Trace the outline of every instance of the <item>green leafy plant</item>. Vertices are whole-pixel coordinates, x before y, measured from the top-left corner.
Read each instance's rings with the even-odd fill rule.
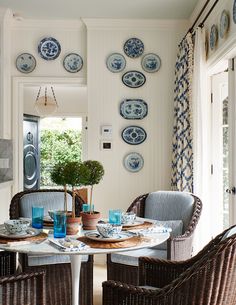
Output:
[[[92,212],[92,203],[93,189],[94,185],[99,183],[103,177],[104,175],[104,170],[103,166],[99,161],[93,160],[88,160],[83,162],[81,167],[80,168],[79,178],[81,185],[88,186],[90,186],[90,215]]]
[[[80,175],[81,171],[82,163],[77,161],[69,161],[65,162],[61,162],[56,164],[53,169],[51,173],[51,177],[52,181],[58,185],[62,185],[64,186],[65,196],[65,204],[64,208],[67,212],[67,185],[70,185],[72,188],[72,194],[73,198],[72,203],[72,217],[75,217],[75,192],[74,188],[75,186],[79,186],[81,185],[80,180]]]

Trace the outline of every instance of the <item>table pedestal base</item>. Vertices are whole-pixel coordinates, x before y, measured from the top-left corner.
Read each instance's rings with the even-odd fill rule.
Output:
[[[72,281],[72,305],[79,305],[79,290],[80,278],[81,260],[82,255],[71,255],[70,257],[71,261],[71,265]]]

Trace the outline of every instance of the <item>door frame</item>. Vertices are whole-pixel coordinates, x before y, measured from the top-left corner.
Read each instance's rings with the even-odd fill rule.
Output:
[[[50,84],[53,85],[65,85],[69,87],[71,86],[86,87],[86,78],[71,78],[61,77],[57,78],[53,77],[13,77],[12,96],[12,126],[13,148],[13,190],[12,188],[13,194],[23,190],[23,125],[24,103],[24,88],[31,85],[34,86],[42,86]],[[87,146],[87,137],[86,128],[83,127],[86,121],[87,113],[81,113],[82,120],[83,124],[82,129],[82,137],[83,153],[82,158],[84,159],[88,156]]]

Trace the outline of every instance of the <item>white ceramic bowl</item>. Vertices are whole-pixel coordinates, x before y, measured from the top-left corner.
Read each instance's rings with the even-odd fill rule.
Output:
[[[99,223],[101,224],[97,224],[96,228],[100,235],[101,235],[106,238],[109,238],[119,234],[120,233],[122,229],[122,225],[114,225],[107,223]]]
[[[130,224],[134,223],[134,222],[136,218],[136,214],[132,212],[125,212],[127,213],[122,213],[121,218],[121,223],[124,224]]]
[[[25,233],[28,228],[30,224],[30,221],[21,219],[13,219],[4,222],[4,225],[7,231],[11,234],[21,234]]]

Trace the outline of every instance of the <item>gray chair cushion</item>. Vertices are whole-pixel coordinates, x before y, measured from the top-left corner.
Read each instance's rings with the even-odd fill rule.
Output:
[[[70,256],[68,255],[40,255],[42,256],[34,255],[28,255],[28,266],[35,266],[46,265],[55,264],[66,263],[70,263]],[[88,255],[82,255],[82,262],[87,262],[88,260]]]
[[[235,234],[236,234],[236,226],[232,227],[231,229],[227,230],[225,234],[223,236],[221,240],[222,240],[222,241],[231,236]]]
[[[166,221],[157,221],[157,225],[158,225],[170,228],[173,230],[170,232],[170,236],[173,237],[179,236],[183,234],[183,221],[181,220],[170,220]],[[154,247],[153,247],[154,249],[163,250],[167,250],[167,241],[165,241],[165,242],[161,244]]]
[[[32,206],[43,206],[44,208],[44,216],[48,215],[48,210],[60,210],[64,209],[64,192],[38,192],[26,194],[20,199],[20,216],[23,217],[31,218],[32,216]],[[71,210],[72,204],[72,196],[69,194],[67,194],[67,198],[68,210]]]
[[[111,257],[111,261],[115,263],[117,263],[134,266],[138,266],[138,261],[139,257],[144,256],[155,258],[163,259],[167,259],[167,251],[163,250],[158,250],[151,248],[145,248],[143,249],[142,249],[131,251],[116,253],[112,254]]]
[[[193,212],[194,203],[194,199],[192,195],[188,193],[171,191],[160,191],[154,192],[149,194],[146,199],[145,204],[145,212],[144,217],[147,218],[154,219],[162,221],[171,220],[183,220],[183,231],[185,231],[191,219]]]

